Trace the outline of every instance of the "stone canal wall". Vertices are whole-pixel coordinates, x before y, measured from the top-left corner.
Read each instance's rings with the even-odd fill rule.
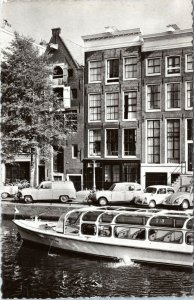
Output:
[[[69,204],[46,204],[40,204],[34,203],[34,204],[6,203],[1,202],[1,216],[3,219],[22,218],[32,218],[36,216],[37,216],[41,219],[50,220],[58,220],[61,214],[73,209],[79,208],[83,207],[81,205]]]

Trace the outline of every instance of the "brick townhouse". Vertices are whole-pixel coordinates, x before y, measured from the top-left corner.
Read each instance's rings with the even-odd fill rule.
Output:
[[[108,188],[113,182],[124,181],[136,181],[141,183],[144,187],[151,184],[171,184],[181,175],[187,177],[192,174],[192,30],[181,30],[176,26],[170,26],[165,33],[142,35],[139,29],[125,30],[121,31],[111,27],[107,28],[105,33],[83,36],[85,48],[85,121],[84,125],[85,131],[85,148],[83,164],[84,170],[84,185],[88,188],[96,187],[97,189]]]
[[[105,33],[86,36],[83,37],[85,48],[85,90],[84,94],[85,98],[85,148],[83,164],[84,170],[84,186],[87,188],[107,189],[113,182],[126,181],[140,181],[141,143],[141,42],[139,29],[126,30],[120,31],[108,26]],[[95,178],[93,178],[94,170],[95,168]]]
[[[55,147],[53,150],[53,154],[49,165],[39,164],[39,176],[42,176],[42,179],[61,180],[72,180],[77,190],[81,190],[83,186],[82,164],[84,143],[83,138],[84,133],[83,130],[83,124],[84,122],[83,117],[84,113],[83,108],[83,52],[82,47],[77,45],[69,40],[63,40],[60,34],[62,29],[55,27],[52,31],[52,35],[47,47],[47,53],[49,53],[49,57],[53,72],[52,80],[54,92],[61,98],[61,107],[68,121],[74,124],[72,134],[66,139],[64,148]]]
[[[143,186],[147,186],[151,184],[173,184],[175,180],[181,176],[181,180],[183,181],[192,176],[192,148],[193,144],[192,137],[192,120],[193,116],[192,91],[192,29],[186,30],[180,30],[176,25],[172,25],[166,32],[147,35],[143,36],[142,53],[142,150],[141,173],[141,182]]]

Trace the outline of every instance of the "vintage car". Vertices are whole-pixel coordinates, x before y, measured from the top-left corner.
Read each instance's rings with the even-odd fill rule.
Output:
[[[58,200],[63,203],[65,203],[68,201],[76,198],[76,191],[73,182],[69,181],[44,181],[36,188],[26,188],[20,191],[18,196],[20,200],[24,200],[27,204],[28,203],[35,201],[47,201]]]
[[[179,188],[177,192],[170,196],[164,201],[163,200],[163,205],[168,206],[179,207],[184,210],[185,209],[189,209],[187,208],[193,207],[193,187],[190,185],[184,185]]]
[[[159,205],[161,205],[166,198],[174,193],[174,189],[171,187],[164,185],[154,185],[152,186],[148,186],[145,190],[143,194],[143,195],[140,196],[135,198],[134,202],[138,205],[148,206],[151,208],[153,208]]]
[[[116,203],[126,203],[128,204],[132,202],[135,197],[140,195],[144,192],[140,184],[132,182],[122,182],[120,183],[115,183],[108,189],[110,190],[106,190],[91,192],[88,197],[88,203],[97,204],[101,206],[105,206],[109,204]]]
[[[9,197],[13,197],[17,194],[18,190],[18,186],[12,185],[8,185],[6,186],[0,186],[0,189],[1,199],[5,199]]]

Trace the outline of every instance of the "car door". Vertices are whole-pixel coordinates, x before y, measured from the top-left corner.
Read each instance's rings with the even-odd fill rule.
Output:
[[[37,200],[42,200],[46,201],[47,199],[47,201],[52,200],[52,185],[51,181],[50,183],[44,183],[46,182],[42,183],[39,187],[38,191]]]
[[[125,200],[126,202],[130,202],[134,199],[135,193],[135,185],[131,184],[127,186],[125,196]]]
[[[114,202],[124,202],[125,200],[126,188],[123,184],[123,186],[117,186],[117,184],[112,192],[111,199],[112,197],[111,201]]]
[[[166,188],[164,187],[160,188],[159,188],[156,195],[156,199],[154,200],[156,200],[156,204],[161,204],[165,199],[168,195],[167,194]]]

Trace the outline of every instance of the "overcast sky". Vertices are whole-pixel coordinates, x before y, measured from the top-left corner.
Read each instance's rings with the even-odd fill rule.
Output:
[[[104,32],[104,26],[116,26],[119,30],[137,28],[141,28],[142,34],[165,31],[168,24],[177,24],[181,29],[192,28],[192,0],[0,0],[2,3],[2,19],[6,19],[11,24],[13,29],[26,36],[33,37],[38,42],[45,40],[48,42],[51,36],[51,28],[61,27],[62,31],[61,35],[65,39],[69,39],[79,44],[82,44],[81,36],[89,34]]]

